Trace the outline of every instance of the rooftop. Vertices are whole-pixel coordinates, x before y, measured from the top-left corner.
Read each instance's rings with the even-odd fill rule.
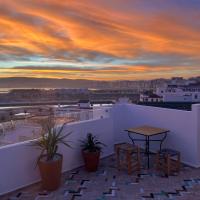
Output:
[[[62,145],[59,146],[59,151],[63,156],[63,164],[62,168],[63,172],[61,188],[53,192],[47,192],[42,190],[40,183],[40,176],[38,167],[35,167],[35,163],[40,153],[37,149],[30,145],[31,140],[23,141],[18,141],[17,143],[0,146],[0,161],[1,165],[0,176],[0,199],[5,200],[37,200],[41,199],[58,200],[62,199],[71,200],[112,200],[110,199],[123,200],[135,199],[142,200],[156,199],[165,200],[187,200],[191,199],[196,200],[200,199],[200,135],[200,104],[192,105],[191,111],[187,111],[154,107],[148,106],[137,105],[122,101],[110,107],[103,108],[100,110],[92,110],[92,115],[82,119],[68,124],[64,129],[64,133],[72,132],[68,139],[72,144],[72,148],[67,148]],[[125,170],[118,171],[116,167],[116,163],[114,151],[114,147],[116,143],[126,142],[131,143],[129,136],[125,130],[138,127],[145,126],[143,125],[169,130],[163,143],[163,148],[170,148],[180,152],[182,166],[179,174],[174,173],[167,178],[161,173],[155,170],[155,158],[153,154],[150,158],[150,169],[147,169],[147,158],[141,153],[142,163],[142,167],[140,173],[133,172],[130,176]],[[86,172],[83,167],[83,159],[81,153],[80,140],[86,137],[87,133],[92,133],[97,136],[100,141],[106,145],[103,149],[101,156],[100,166],[97,172],[91,173]],[[155,141],[150,142],[150,149],[152,153],[157,152],[160,145],[156,141],[161,140],[160,135],[153,135]],[[135,141],[142,149],[145,147],[143,142],[139,141]],[[133,133],[132,137],[139,139],[144,136]]]

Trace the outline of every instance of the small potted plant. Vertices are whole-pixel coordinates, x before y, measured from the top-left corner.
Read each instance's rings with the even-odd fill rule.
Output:
[[[85,164],[85,168],[87,171],[92,172],[97,170],[99,164],[100,154],[103,146],[106,146],[98,140],[96,136],[95,136],[90,133],[88,133],[86,139],[81,141],[82,153]]]
[[[62,165],[63,158],[62,154],[58,154],[58,145],[61,144],[66,145],[64,146],[70,147],[70,146],[66,140],[66,138],[72,133],[69,133],[65,135],[62,134],[64,128],[66,124],[64,124],[60,127],[56,127],[55,122],[55,121],[52,117],[48,117],[45,122],[43,120],[42,133],[41,138],[40,138],[36,141],[33,142],[33,145],[40,148],[41,152],[40,156],[38,158],[37,163],[39,167],[42,183],[43,188],[50,191],[55,190],[59,187],[61,179]]]

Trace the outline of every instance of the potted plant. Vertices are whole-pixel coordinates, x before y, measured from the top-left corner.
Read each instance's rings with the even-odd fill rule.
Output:
[[[96,136],[95,136],[90,133],[88,133],[86,139],[85,139],[81,141],[82,153],[85,164],[85,169],[90,172],[95,171],[97,170],[99,163],[100,154],[103,146],[106,146],[98,140]]]
[[[41,150],[41,154],[38,158],[37,163],[39,167],[42,183],[43,188],[50,191],[55,190],[59,187],[61,179],[62,165],[63,157],[62,155],[58,153],[58,145],[61,144],[66,145],[64,146],[71,147],[65,139],[72,133],[69,133],[65,135],[62,134],[64,128],[66,124],[64,124],[60,127],[56,127],[55,122],[55,121],[52,117],[48,117],[45,122],[43,120],[42,132],[41,136],[38,140],[33,142],[33,145],[37,147]]]

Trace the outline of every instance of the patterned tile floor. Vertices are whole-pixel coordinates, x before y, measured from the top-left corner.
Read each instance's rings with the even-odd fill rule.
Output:
[[[2,200],[74,200],[192,200],[200,200],[200,169],[195,169],[184,165],[179,175],[170,176],[168,179],[159,173],[153,170],[147,170],[143,169],[140,174],[136,174],[128,175],[126,171],[118,171],[115,166],[115,158],[112,156],[102,160],[98,171],[93,173],[88,173],[82,167],[67,173],[63,174],[61,187],[56,191],[49,193],[42,190],[40,184],[36,184],[22,189],[0,198]]]

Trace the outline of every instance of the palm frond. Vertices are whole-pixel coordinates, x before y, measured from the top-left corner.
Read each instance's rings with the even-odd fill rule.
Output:
[[[39,148],[41,151],[40,156],[37,158],[39,159],[43,156],[45,155],[47,160],[49,160],[53,159],[56,154],[58,150],[58,145],[61,144],[62,144],[68,147],[72,147],[69,145],[69,141],[66,141],[66,138],[73,132],[70,132],[64,135],[62,134],[66,123],[64,123],[59,129],[55,126],[54,119],[53,121],[52,117],[49,117],[44,124],[42,124],[43,129],[42,131],[41,138],[40,138],[32,143],[31,145],[32,145]]]
[[[102,150],[102,146],[106,146],[106,145],[99,141],[98,138],[90,133],[88,133],[86,139],[82,140],[81,141],[81,146],[83,150],[88,150],[86,151],[93,152],[100,151]]]

